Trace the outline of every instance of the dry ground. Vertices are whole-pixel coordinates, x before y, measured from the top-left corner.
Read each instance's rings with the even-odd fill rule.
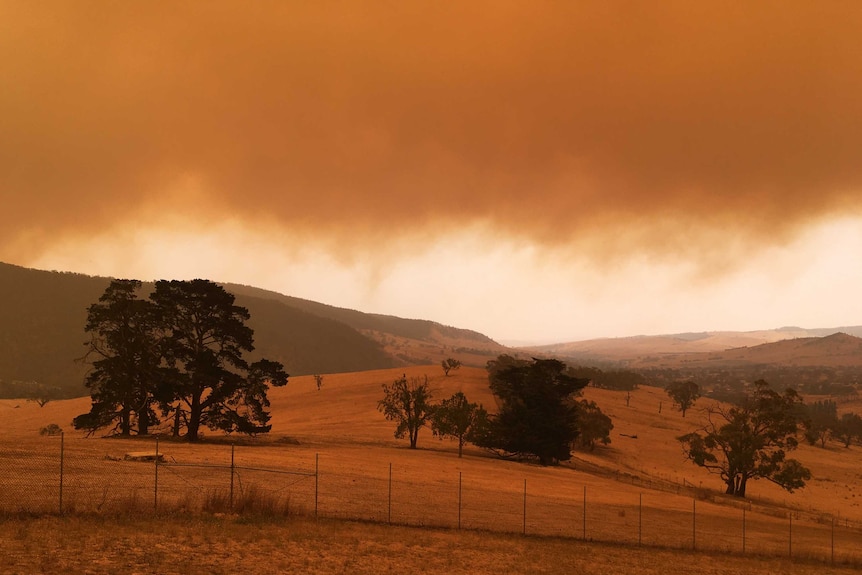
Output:
[[[212,575],[244,573],[251,575],[295,573],[332,574],[438,573],[483,575],[520,574],[610,575],[615,574],[664,575],[671,572],[677,575],[742,574],[831,575],[857,572],[852,569],[788,561],[784,559],[701,553],[578,542],[569,540],[488,533],[386,526],[356,522],[299,520],[261,521],[206,516],[133,519],[126,517],[87,517],[0,520],[0,572],[11,574],[43,574],[93,575],[122,573],[130,575]]]
[[[460,460],[454,443],[433,438],[428,430],[421,431],[418,451],[391,437],[394,427],[375,409],[383,385],[405,373],[409,377],[428,377],[439,400],[459,390],[494,410],[485,370],[465,367],[445,378],[439,366],[325,375],[319,392],[312,377],[294,377],[286,388],[271,390],[273,433],[248,441],[237,437],[236,465],[310,472],[319,469],[319,483],[304,475],[286,476],[242,470],[236,474],[238,492],[257,484],[270,489],[279,506],[294,515],[313,515],[316,500],[320,516],[456,528],[520,532],[635,544],[718,550],[765,554],[830,559],[834,542],[837,561],[862,561],[862,533],[855,526],[862,521],[860,447],[801,447],[795,455],[812,468],[814,478],[805,489],[791,495],[764,481],[749,485],[750,501],[724,498],[719,480],[685,461],[675,437],[701,425],[703,400],[683,418],[661,389],[646,387],[633,391],[626,406],[626,393],[589,389],[584,393],[614,419],[613,443],[592,453],[577,452],[572,462],[556,468],[499,460],[469,446]],[[153,465],[117,461],[125,452],[152,449],[154,440],[87,438],[71,429],[71,417],[88,410],[88,398],[37,405],[20,401],[0,400],[0,454],[16,454],[16,473],[4,475],[7,511],[10,498],[41,497],[48,501],[45,511],[55,511],[58,438],[39,436],[39,429],[53,422],[66,429],[64,509],[86,512],[153,510]],[[160,467],[158,498],[160,509],[200,509],[218,491],[223,497],[231,475],[222,468]],[[159,449],[174,463],[202,465],[230,465],[230,445],[212,432],[200,446],[163,440]],[[362,523],[348,530],[358,533],[378,528]],[[26,523],[13,529],[35,532]],[[45,529],[60,529],[45,518]],[[172,531],[182,530],[182,521],[177,521]]]

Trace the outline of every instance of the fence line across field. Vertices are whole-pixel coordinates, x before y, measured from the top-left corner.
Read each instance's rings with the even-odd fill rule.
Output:
[[[0,513],[60,513],[117,509],[147,511],[145,492],[151,492],[150,509],[244,511],[240,507],[266,504],[283,512],[318,517],[366,520],[392,524],[544,535],[645,546],[682,548],[850,562],[862,561],[862,529],[846,520],[837,523],[835,516],[765,508],[756,511],[749,500],[720,505],[696,496],[703,490],[682,487],[693,496],[664,491],[636,492],[626,485],[599,488],[551,480],[518,478],[511,474],[493,478],[461,471],[415,480],[416,473],[429,473],[406,466],[378,468],[362,460],[338,457],[338,464],[328,467],[319,454],[304,468],[271,467],[237,461],[237,446],[230,445],[230,462],[192,461],[167,461],[156,439],[154,452],[136,452],[137,462],[112,458],[98,459],[69,452],[62,435],[55,454],[0,447]]]

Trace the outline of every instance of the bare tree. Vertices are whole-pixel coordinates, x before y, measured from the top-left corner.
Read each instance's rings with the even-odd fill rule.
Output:
[[[462,365],[460,361],[456,359],[452,358],[448,358],[440,362],[446,376],[449,376],[450,371],[459,369]]]
[[[408,434],[411,450],[416,448],[419,430],[425,425],[430,418],[432,412],[431,395],[427,376],[422,380],[414,377],[408,380],[405,374],[390,385],[383,384],[384,398],[378,402],[378,410],[382,412],[387,420],[398,422],[394,435],[398,440]]]

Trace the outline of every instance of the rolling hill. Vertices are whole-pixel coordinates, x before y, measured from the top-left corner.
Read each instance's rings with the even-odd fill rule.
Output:
[[[427,320],[413,320],[342,309],[246,286],[226,284],[225,288],[237,296],[236,303],[249,309],[251,316],[249,324],[255,331],[255,357],[265,357],[282,362],[292,375],[350,372],[438,362],[446,357],[455,356],[466,365],[483,365],[488,360],[507,349],[477,332],[441,325]],[[78,360],[84,353],[86,310],[102,294],[111,279],[78,274],[36,270],[0,263],[0,396],[10,397],[26,395],[36,383],[49,387],[59,397],[72,397],[86,394],[83,382],[86,366]],[[144,294],[152,289],[152,284],[144,284]]]
[[[731,364],[832,365],[862,365],[862,355],[855,353],[857,343],[862,342],[862,326],[843,326],[845,327],[809,329],[794,327],[746,332],[709,332],[597,339],[520,348],[521,351],[556,356],[580,363],[613,364],[635,368],[642,367],[654,367],[659,364],[670,366],[702,362]]]

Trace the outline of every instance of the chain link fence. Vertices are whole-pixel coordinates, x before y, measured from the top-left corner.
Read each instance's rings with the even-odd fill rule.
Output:
[[[67,445],[61,435],[50,448],[41,451],[0,445],[0,514],[147,512],[171,512],[256,513],[336,518],[406,525],[518,533],[637,545],[789,557],[858,564],[862,559],[862,527],[827,515],[794,511],[748,500],[714,499],[714,495],[696,488],[672,486],[665,490],[644,490],[613,480],[600,487],[580,485],[562,475],[517,477],[512,473],[495,475],[431,470],[426,466],[374,465],[358,456],[326,456],[298,453],[291,460],[294,467],[270,464],[274,457],[263,448],[227,445],[200,450],[189,444],[171,444],[169,456],[157,442],[141,444],[148,449],[118,457],[97,458],[83,446]]]

